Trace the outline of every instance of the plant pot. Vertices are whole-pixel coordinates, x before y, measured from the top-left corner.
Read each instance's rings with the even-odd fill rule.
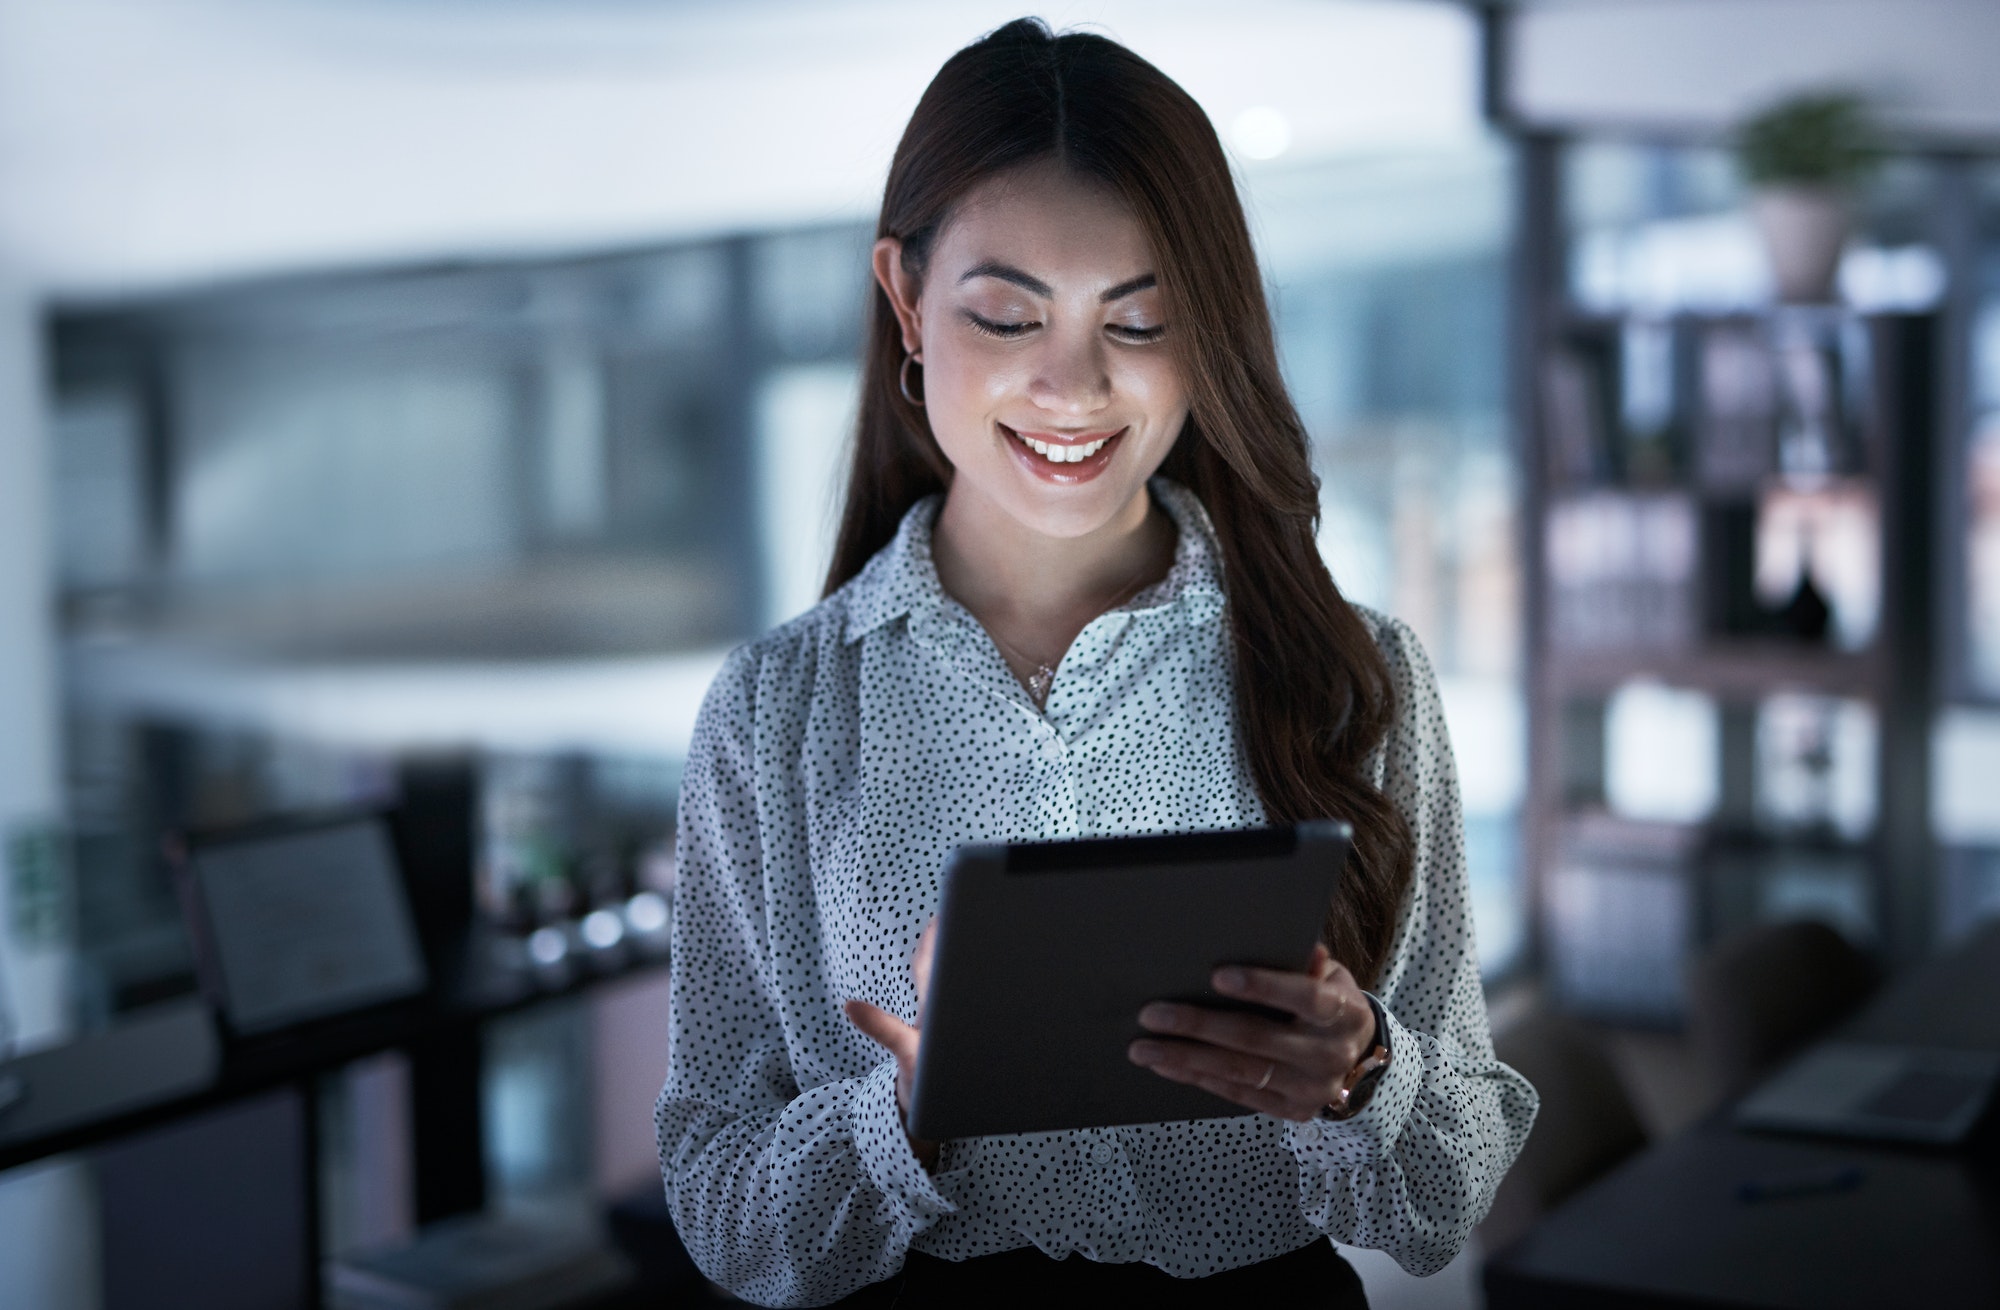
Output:
[[[1834,300],[1838,266],[1850,225],[1847,195],[1837,188],[1803,185],[1775,185],[1759,188],[1751,198],[1752,217],[1762,234],[1771,263],[1778,300],[1788,303],[1827,303]]]

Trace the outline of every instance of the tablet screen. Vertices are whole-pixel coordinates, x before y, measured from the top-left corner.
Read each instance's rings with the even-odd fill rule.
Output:
[[[196,848],[189,857],[189,869],[208,932],[196,934],[208,954],[225,1018],[237,1033],[252,1034],[419,993],[426,985],[424,965],[392,847],[381,820],[370,817],[283,833],[236,838]]]

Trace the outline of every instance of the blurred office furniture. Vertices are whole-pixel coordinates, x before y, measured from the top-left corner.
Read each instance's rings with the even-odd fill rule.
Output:
[[[1692,966],[1688,980],[1689,1034],[1723,1096],[1737,1097],[1770,1073],[1784,1059],[1838,1023],[1869,999],[1881,982],[1878,965],[1833,928],[1817,921],[1795,921],[1747,928],[1722,939]]]
[[[1932,320],[1785,309],[1764,318],[1678,319],[1641,335],[1638,320],[1568,322],[1566,350],[1598,353],[1598,390],[1613,398],[1597,429],[1565,440],[1599,444],[1618,481],[1550,481],[1546,503],[1536,721],[1545,957],[1561,1000],[1597,1015],[1675,1022],[1684,1014],[1683,963],[1718,933],[1783,913],[1804,888],[1826,914],[1851,905],[1867,931],[1918,955],[1930,931],[1928,788],[1923,764],[1931,711],[1930,427],[1935,328]],[[1762,349],[1774,393],[1790,314],[1809,315],[1800,330],[1826,350],[1800,347],[1818,403],[1796,477],[1784,471],[1785,401],[1774,395],[1759,413],[1762,471],[1692,467],[1702,440],[1701,369],[1717,362],[1701,340],[1727,333],[1744,352]],[[1772,539],[1800,496],[1793,484],[1816,487],[1821,536],[1800,525],[1784,544]],[[1781,742],[1780,698],[1804,696],[1820,714]],[[1742,842],[1718,860],[1717,842],[1749,829],[1767,837],[1761,857],[1746,858]],[[1804,844],[1860,857],[1807,870],[1792,854]],[[1839,735],[1843,705],[1859,704],[1867,728]],[[1784,552],[1792,566],[1772,584],[1773,557]],[[1852,541],[1837,552],[1827,545],[1844,526]],[[1840,784],[1839,774],[1872,776],[1872,785]],[[1645,387],[1660,391],[1642,408],[1632,395]]]
[[[135,1110],[207,1086],[214,1076],[221,1056],[214,1015],[199,998],[186,997],[128,1012],[107,1029],[55,1046],[0,1061],[0,1144],[30,1139],[120,1112]]]
[[[632,1270],[591,1228],[508,1216],[464,1215],[435,1223],[401,1248],[349,1256],[335,1261],[328,1274],[334,1310],[564,1310],[597,1306],[632,1286]]]
[[[1889,1306],[1988,1307],[2000,1303],[2000,1215],[1989,1202],[2000,1181],[2000,1126],[1992,1113],[1965,1148],[1949,1152],[1844,1141],[1768,1136],[1737,1130],[1722,1112],[1661,1143],[1572,1198],[1486,1266],[1485,1283],[1490,1310],[1520,1307],[1762,1307],[1808,1310]],[[1828,1039],[2000,1053],[2000,926],[1988,926],[1960,948],[1911,970]]]
[[[204,1291],[202,1304],[234,1304],[222,1275],[203,1275],[212,1242],[231,1240],[235,1201],[215,1193],[239,1154],[259,1185],[231,1191],[256,1211],[242,1231],[252,1237],[276,1223],[289,1237],[259,1240],[258,1291],[246,1304],[321,1304],[320,1078],[376,1053],[399,1050],[408,1056],[414,1221],[420,1226],[482,1210],[489,1202],[483,1029],[491,1022],[628,979],[657,976],[666,970],[664,915],[655,911],[611,934],[587,932],[581,921],[548,927],[561,949],[533,957],[522,940],[473,917],[471,896],[451,889],[473,886],[474,790],[456,770],[426,761],[391,825],[413,866],[408,874],[431,962],[431,984],[422,995],[259,1032],[232,1034],[203,1076],[0,1137],[0,1171],[64,1152],[95,1151],[107,1164],[101,1178],[108,1256],[131,1251],[124,1268],[144,1277],[112,1279],[106,1293],[125,1288],[106,1310],[150,1304],[145,1289],[170,1283]],[[214,1144],[218,1163],[206,1170],[190,1140]],[[110,1039],[86,1036],[78,1042],[83,1055]],[[111,1032],[130,1031],[142,1015],[136,1011]],[[271,1299],[273,1279],[290,1287],[284,1299]],[[28,1057],[44,1063],[62,1054],[56,1050]]]
[[[271,1307],[312,1305],[317,1274],[310,1096],[295,1086],[277,1086],[182,1113],[160,1106],[155,1129],[109,1139],[94,1153],[99,1197],[103,1310],[266,1310]]]
[[[1836,924],[1899,966],[1924,956],[1936,927],[1928,763],[1944,605],[1936,575],[1942,432],[1956,433],[1949,364],[1966,349],[1954,307],[1918,312],[1721,302],[1690,279],[1716,264],[1694,217],[1652,243],[1605,225],[1602,150],[1594,142],[1535,135],[1523,140],[1516,399],[1528,453],[1524,470],[1532,535],[1527,591],[1531,757],[1527,826],[1538,951],[1559,1006],[1604,1020],[1673,1027],[1687,1018],[1686,965],[1712,941],[1755,923],[1808,916]],[[1663,163],[1654,197],[1700,209]],[[1626,159],[1677,159],[1670,149],[1624,146]]]
[[[1525,1076],[1540,1095],[1540,1108],[1527,1144],[1506,1175],[1479,1230],[1483,1250],[1500,1252],[1528,1231],[1540,1217],[1647,1146],[1647,1134],[1613,1064],[1595,1036],[1582,1023],[1545,1010],[1530,1013],[1494,1036],[1497,1058]]]

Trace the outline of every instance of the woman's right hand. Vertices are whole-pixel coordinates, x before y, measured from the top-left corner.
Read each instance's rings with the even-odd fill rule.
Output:
[[[921,1035],[919,1028],[868,1002],[851,999],[843,1003],[844,1014],[861,1032],[888,1050],[897,1060],[896,1096],[902,1120],[907,1124]],[[936,921],[934,917],[921,934],[912,959],[911,969],[920,1015],[929,980],[935,943]],[[909,1140],[913,1152],[928,1171],[935,1171],[940,1144],[911,1136]]]

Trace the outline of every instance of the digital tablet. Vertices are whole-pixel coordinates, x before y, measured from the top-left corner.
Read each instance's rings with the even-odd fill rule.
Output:
[[[1345,823],[1317,822],[1261,829],[959,848],[945,871],[932,972],[921,1015],[922,1036],[909,1131],[930,1140],[1245,1115],[1245,1108],[1131,1063],[1127,1046],[1144,1034],[1136,1016],[1148,1001],[1167,999],[1225,1008],[1247,1008],[1211,990],[1210,974],[1223,963],[1303,970],[1320,938],[1351,835]]]

